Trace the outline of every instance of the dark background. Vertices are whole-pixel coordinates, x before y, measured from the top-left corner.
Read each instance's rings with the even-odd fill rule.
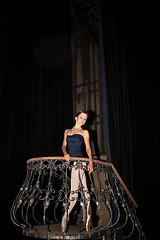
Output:
[[[19,239],[25,238],[17,228],[11,222],[9,213],[12,203],[22,184],[26,174],[26,160],[32,157],[62,155],[61,150],[64,129],[72,127],[73,118],[72,109],[71,49],[70,44],[70,12],[69,1],[54,3],[53,13],[35,15],[6,12],[1,12],[0,19],[0,78],[1,142],[1,190],[2,218],[7,236]],[[159,207],[158,203],[159,177],[159,79],[159,16],[157,12],[158,7],[154,5],[142,5],[134,3],[125,4],[101,0],[101,11],[104,48],[108,107],[108,118],[109,128],[111,155],[112,161],[125,183],[133,195],[139,206],[138,213],[147,235],[147,239],[156,239],[158,232],[158,223],[157,219]]]
[[[72,90],[71,67],[70,25],[70,12],[69,1],[64,1],[62,6],[62,2],[58,1],[50,13],[42,14],[5,12],[1,12],[0,17],[0,78],[0,102],[1,116],[0,120],[1,132],[1,179],[2,219],[7,236],[18,239],[26,238],[22,234],[21,230],[14,226],[10,219],[10,208],[25,178],[26,172],[26,160],[33,157],[46,156],[57,156],[62,155],[61,148],[65,128],[71,128],[73,123],[72,106]]]
[[[146,232],[147,239],[156,239],[158,235],[158,223],[157,218],[159,215],[158,198],[159,182],[159,141],[160,126],[159,128],[160,116],[159,112],[160,106],[160,87],[159,83],[160,75],[159,61],[160,51],[159,43],[160,39],[158,31],[159,27],[159,13],[155,4],[146,3],[121,1],[107,1],[100,1],[102,24],[106,78],[106,88],[108,103],[108,112],[109,136],[112,162],[118,171],[137,202],[139,207],[138,211],[139,217]]]

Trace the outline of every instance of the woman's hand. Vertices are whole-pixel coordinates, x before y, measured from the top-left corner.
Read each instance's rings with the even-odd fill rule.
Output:
[[[93,172],[93,161],[91,161],[90,163],[89,161],[88,170],[89,174]]]
[[[70,161],[70,155],[68,154],[67,153],[64,157],[66,161]]]

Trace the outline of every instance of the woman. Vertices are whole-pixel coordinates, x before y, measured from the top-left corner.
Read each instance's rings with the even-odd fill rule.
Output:
[[[88,169],[89,175],[93,170],[93,163],[91,149],[89,139],[89,134],[87,130],[83,130],[82,127],[86,122],[88,115],[86,112],[83,111],[76,113],[75,120],[76,121],[75,126],[71,129],[66,129],[64,133],[64,137],[62,147],[62,151],[64,155],[65,160],[68,161],[70,160],[70,157],[83,157],[82,148],[83,141],[85,143],[86,149],[87,154],[89,158],[89,162]],[[68,210],[68,221],[69,219],[69,215],[77,201],[78,195],[78,187],[80,182],[82,183],[83,187],[84,195],[87,203],[85,204],[87,205],[86,230],[89,231],[90,227],[90,216],[89,212],[90,202],[90,194],[89,196],[86,180],[85,172],[81,169],[77,169],[73,166],[71,174],[71,191],[69,199],[71,199],[70,204]],[[63,215],[61,226],[62,233],[66,231],[65,221],[65,217]],[[68,148],[68,153],[67,151]]]

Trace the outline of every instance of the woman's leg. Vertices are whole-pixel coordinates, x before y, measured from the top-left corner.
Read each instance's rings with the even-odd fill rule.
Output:
[[[76,203],[78,199],[78,189],[80,181],[79,180],[79,169],[75,169],[75,167],[73,166],[71,174],[71,190],[69,198],[70,203],[69,206],[68,211],[68,215],[69,215]]]
[[[81,183],[83,187],[84,196],[85,200],[85,204],[86,208],[85,210],[86,212],[85,211],[83,215],[84,219],[87,232],[88,231],[90,231],[90,224],[91,220],[90,211],[90,196],[87,185],[85,173],[83,170],[80,170],[80,175]]]
[[[81,183],[82,185],[82,190],[84,194],[85,201],[86,207],[86,219],[90,218],[89,210],[90,208],[90,195],[87,186],[85,172],[80,168],[75,169],[74,165],[71,172],[71,190],[69,198],[68,218],[69,220],[69,215],[76,203],[78,199],[79,184]],[[61,224],[62,228],[63,230],[64,228],[64,226],[65,216],[63,216]],[[86,228],[87,230],[87,227]]]
[[[79,171],[77,168],[76,170],[74,166],[72,167],[71,176],[71,187],[69,199],[69,206],[67,216],[67,220],[68,222],[70,212],[71,212],[76,203],[78,199],[78,193],[79,181],[80,183],[79,178]],[[65,217],[65,213],[62,219],[61,226],[62,232],[65,232],[66,230]]]
[[[86,205],[86,209],[87,215],[89,214],[90,204],[90,196],[87,185],[85,173],[81,168],[80,170],[80,176],[81,182],[83,189],[85,200]]]

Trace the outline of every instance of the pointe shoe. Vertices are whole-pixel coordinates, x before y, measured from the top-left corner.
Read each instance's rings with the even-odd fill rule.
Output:
[[[65,233],[67,229],[67,225],[69,221],[69,217],[67,218],[67,222],[66,226],[62,224],[64,224],[64,217],[66,216],[63,216],[61,224],[61,230],[64,234]]]
[[[86,231],[90,231],[90,226],[91,216],[88,214],[86,222]]]
[[[61,225],[61,229],[62,233],[65,233],[66,232],[67,226],[66,227]]]

